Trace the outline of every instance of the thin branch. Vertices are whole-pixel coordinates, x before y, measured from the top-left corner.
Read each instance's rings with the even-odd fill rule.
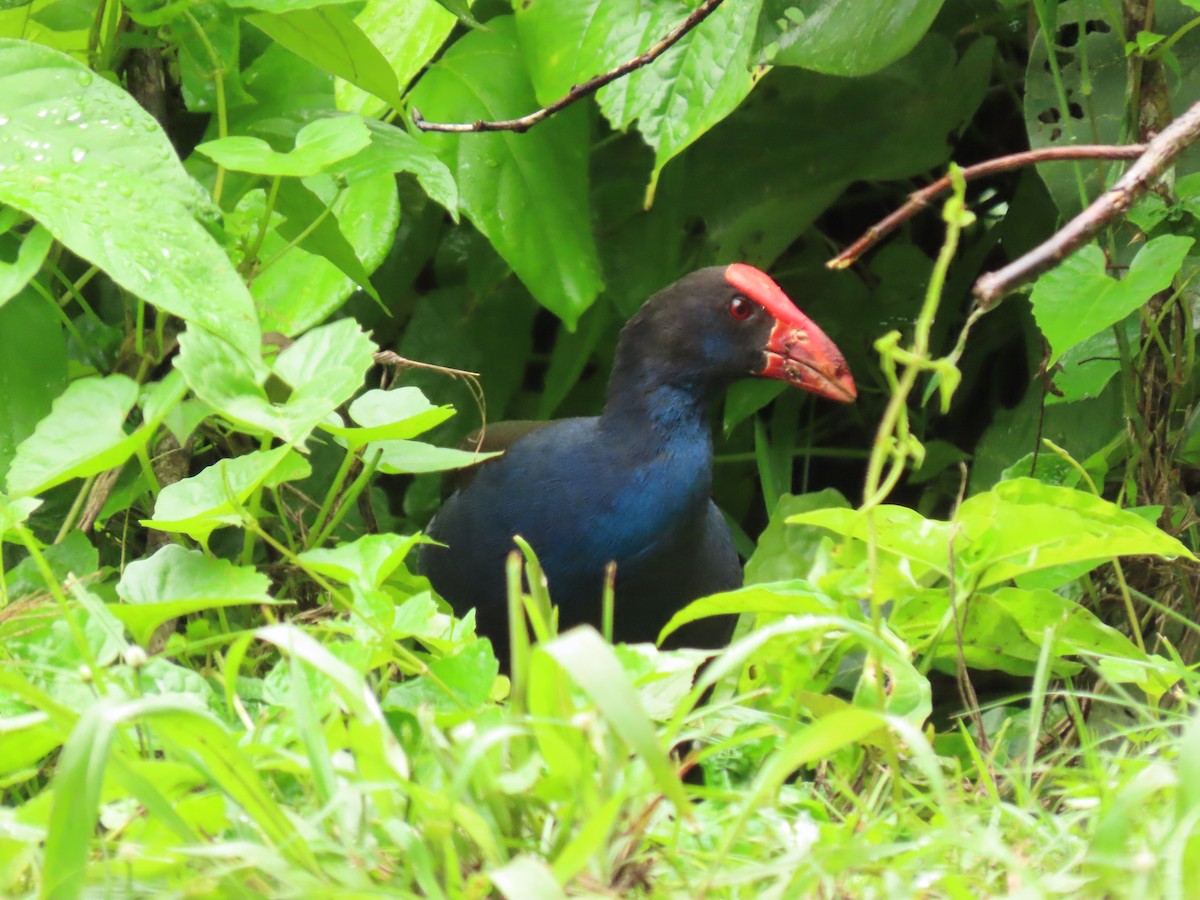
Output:
[[[422,131],[465,133],[508,131],[522,133],[576,101],[597,91],[606,85],[652,62],[702,22],[722,4],[723,0],[705,0],[673,31],[639,55],[609,71],[578,85],[573,85],[565,96],[534,112],[516,119],[489,121],[476,121],[472,123],[436,123],[425,121],[414,107],[410,111],[413,124]]]
[[[1049,161],[1090,160],[1114,160],[1135,159],[1147,151],[1147,145],[1085,145],[1049,147],[998,157],[963,169],[963,176],[968,182],[979,178]],[[944,176],[931,184],[910,194],[905,204],[871,227],[851,245],[825,264],[828,269],[838,270],[847,268],[858,260],[866,250],[925,208],[935,197],[951,188],[950,176]]]
[[[390,350],[374,352],[373,357],[375,364],[405,368],[417,368],[465,378],[479,379],[479,373],[413,360],[403,357]]]
[[[1172,122],[1148,143],[1145,151],[1110,189],[1101,195],[1082,212],[1042,244],[997,271],[984,274],[976,281],[973,291],[981,307],[988,308],[1017,287],[1059,264],[1093,237],[1111,221],[1127,212],[1184,150],[1200,139],[1200,102]]]

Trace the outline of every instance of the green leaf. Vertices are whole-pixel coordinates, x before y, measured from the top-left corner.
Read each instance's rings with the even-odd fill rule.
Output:
[[[0,493],[0,535],[13,530],[22,523],[41,505],[42,501],[36,498],[10,498]]]
[[[441,657],[429,664],[429,673],[394,685],[388,690],[382,704],[385,709],[415,711],[422,708],[430,708],[438,717],[439,724],[448,725],[461,721],[473,714],[487,701],[500,668],[487,640],[476,640],[454,655]]]
[[[1030,40],[1023,90],[1024,119],[1031,149],[1082,144],[1119,144],[1128,141],[1129,60],[1126,52],[1125,29],[1112,15],[1113,7],[1105,0],[1060,0],[1049,16],[1051,50],[1040,32]],[[1173,36],[1176,41],[1162,59],[1165,66],[1176,69],[1160,85],[1160,101],[1170,110],[1186,110],[1200,99],[1200,80],[1178,72],[1192,73],[1200,62],[1200,46],[1189,33],[1196,15],[1180,3],[1168,2],[1155,5],[1154,30]],[[1129,163],[1095,161],[1064,163],[1049,162],[1038,165],[1038,172],[1059,209],[1068,218],[1080,212],[1081,206],[1111,185],[1116,172]],[[1173,162],[1173,173],[1180,176],[1200,170],[1200,150],[1192,145]],[[1068,29],[1079,28],[1067,40]]]
[[[47,832],[45,861],[49,868],[42,896],[61,899],[81,895],[106,772],[126,764],[112,747],[118,727],[131,720],[143,721],[165,744],[169,755],[177,755],[190,763],[248,815],[269,842],[295,864],[315,873],[318,868],[307,843],[264,785],[249,757],[223,725],[196,707],[193,697],[175,696],[146,697],[124,702],[115,698],[103,698],[82,714],[67,740],[52,779],[53,801]]]
[[[274,602],[268,592],[270,580],[250,567],[237,566],[227,560],[210,557],[199,551],[169,543],[147,559],[135,560],[127,565],[115,590],[126,605],[109,605],[108,610],[127,626],[135,641],[145,647],[157,626],[170,619],[203,610],[243,604],[270,604]]]
[[[624,130],[636,120],[639,131],[656,153],[651,186],[665,164],[740,105],[763,72],[751,72],[752,53],[762,0],[747,0],[723,5],[654,62],[599,90],[597,97],[600,107],[615,129]],[[533,0],[516,5],[520,40],[541,104],[546,104],[566,94],[573,84],[581,83],[649,49],[678,26],[692,11],[692,5],[677,0],[647,4],[634,0]]]
[[[404,536],[393,534],[364,535],[354,541],[331,548],[318,548],[301,553],[298,558],[309,567],[320,574],[346,584],[358,582],[367,588],[379,588],[402,563],[413,547],[428,540],[419,534]]]
[[[36,424],[50,413],[53,400],[65,389],[67,382],[67,352],[60,319],[53,303],[31,291],[24,291],[0,308],[0,479],[6,475],[17,446],[33,432]]]
[[[316,211],[316,205],[298,190],[283,188],[281,208],[290,218],[270,229],[261,246],[260,258],[276,261],[255,276],[251,289],[265,329],[295,336],[329,317],[358,289],[367,287],[365,277],[347,274],[347,269],[360,274],[374,270],[384,259],[394,238],[400,212],[395,180],[390,172],[339,186],[326,174],[305,179],[302,190],[315,196],[322,207],[330,207],[342,240],[332,234],[334,222],[326,221],[315,234],[301,246],[294,246],[294,239],[313,225],[313,221],[298,221]],[[251,221],[256,232],[265,210],[265,191],[254,190],[242,198],[237,211]],[[362,265],[354,266],[345,254],[350,249]],[[329,259],[312,252],[308,248],[330,254]]]
[[[696,600],[675,614],[663,628],[657,638],[659,643],[669,635],[688,622],[715,615],[748,613],[777,615],[829,615],[838,613],[837,604],[823,592],[803,581],[788,581],[765,585],[756,585],[716,594]]]
[[[258,357],[260,331],[250,296],[221,247],[195,219],[196,213],[211,211],[211,203],[198,184],[187,175],[157,122],[119,87],[95,75],[66,54],[22,41],[0,39],[0,94],[5,100],[0,129],[0,200],[33,216],[63,245],[107,272],[116,282],[139,297],[220,337],[249,357]]]
[[[342,439],[350,449],[357,449],[373,441],[409,439],[429,430],[454,415],[453,406],[433,406],[419,388],[408,386],[389,390],[371,390],[356,398],[349,408],[350,417],[362,427],[347,427],[326,422],[320,427]]]
[[[179,337],[180,349],[175,365],[196,395],[231,420],[261,433],[271,434],[291,443],[303,441],[319,423],[360,389],[365,373],[373,363],[374,345],[353,319],[344,319],[310,331],[279,353],[269,372],[291,391],[282,403],[272,403],[265,390],[266,373],[257,372],[204,333],[189,331]]]
[[[1148,554],[1171,558],[1195,559],[1181,543],[1134,513],[1084,491],[1047,484],[1028,477],[998,483],[991,491],[975,495],[963,503],[956,518],[959,527],[956,556],[960,570],[975,573],[980,588],[1003,583],[1022,573],[1089,560],[1097,562],[1116,556]]]
[[[535,298],[571,327],[596,298],[602,286],[587,197],[587,157],[588,125],[583,107],[566,110],[526,133],[423,134],[420,139],[433,149],[456,176],[463,211],[523,281]],[[488,22],[489,31],[473,31],[458,39],[412,90],[411,105],[432,121],[466,121],[507,118],[527,113],[537,106],[517,47],[511,17],[498,17]]]
[[[1103,253],[1095,244],[1085,247],[1058,266],[1039,277],[1033,288],[1031,302],[1035,319],[1051,347],[1051,362],[1056,361],[1066,351],[1100,331],[1120,321],[1143,304],[1153,295],[1169,287],[1193,243],[1193,239],[1174,235],[1165,235],[1149,241],[1139,250],[1124,278],[1118,281],[1105,273],[1106,260]]]
[[[154,10],[138,11],[143,4],[135,1],[127,5],[132,19],[152,28],[162,27],[163,31],[178,47],[179,79],[185,105],[191,112],[210,113],[222,107],[227,110],[241,107],[255,102],[246,90],[242,72],[242,15],[218,0],[198,0],[186,4],[187,15],[180,14],[182,5],[168,0]]]
[[[369,460],[376,452],[380,453],[377,470],[385,474],[411,474],[443,471],[467,467],[503,454],[496,452],[478,452],[439,447],[417,441],[401,440],[388,440],[370,443],[364,452],[364,457]]]
[[[353,20],[368,38],[382,53],[394,73],[399,89],[403,91],[435,54],[449,35],[456,22],[456,16],[434,0],[407,0],[399,4],[386,0],[368,0]],[[387,109],[387,104],[345,80],[339,79],[335,86],[335,95],[339,109],[360,113],[366,117],[377,117]]]
[[[542,860],[530,855],[519,855],[503,865],[488,871],[487,876],[506,900],[567,900],[568,895],[564,891],[547,864]]]
[[[297,133],[294,150],[286,153],[277,152],[265,141],[255,137],[236,135],[202,143],[195,149],[227,169],[271,176],[303,177],[317,174],[328,169],[335,163],[353,156],[371,143],[369,134],[361,119],[354,116],[340,116],[319,119],[306,125]]]
[[[554,679],[555,663],[583,690],[613,730],[633,752],[640,755],[653,774],[659,790],[674,804],[680,815],[686,815],[688,808],[687,798],[675,769],[660,743],[654,728],[611,648],[592,627],[580,626],[536,647],[531,658],[531,686]]]
[[[300,247],[332,264],[358,288],[362,289],[378,302],[383,302],[370,280],[370,274],[359,258],[355,249],[342,231],[337,217],[327,213],[328,207],[300,181],[290,179],[280,184],[276,199],[275,210],[286,217],[274,227],[280,236],[290,242],[299,241]],[[302,260],[308,262],[307,258],[293,256],[289,262]],[[340,292],[334,292],[335,302],[343,298]],[[284,266],[285,272],[291,276],[290,266]]]
[[[348,14],[337,7],[327,6],[316,9],[294,9],[284,5],[278,13],[270,12],[246,16],[246,21],[298,56],[387,102],[394,110],[402,107],[399,84],[395,73],[382,53]]]
[[[754,553],[747,562],[745,570],[745,581],[748,585],[760,582],[770,582],[809,577],[814,564],[820,544],[825,539],[823,534],[815,528],[789,524],[791,517],[812,510],[837,507],[846,508],[850,505],[838,490],[830,488],[822,491],[796,496],[787,493],[781,496],[767,526],[758,539]]]
[[[36,226],[20,239],[11,234],[0,235],[0,307],[24,288],[41,267],[49,251],[53,238],[50,232],[40,226]]]
[[[1062,395],[1047,392],[1045,400],[1047,406],[1098,397],[1120,368],[1120,348],[1115,331],[1124,330],[1127,346],[1136,346],[1141,323],[1138,315],[1130,315],[1125,320],[1110,328],[1104,328],[1065,351],[1058,359],[1058,367],[1053,372],[1054,385]]]
[[[72,383],[54,403],[50,414],[39,422],[32,435],[18,446],[7,476],[7,489],[14,494],[36,494],[74,478],[89,476],[122,464],[150,437],[151,429],[143,427],[131,435],[126,434],[124,424],[137,398],[137,384],[125,375],[114,375],[104,378],[85,378]]]
[[[946,135],[958,133],[973,117],[987,90],[996,46],[988,37],[973,41],[960,56],[947,38],[932,33],[905,57],[876,74],[859,78],[839,78],[791,68],[776,68],[766,79],[770,92],[757,92],[688,151],[681,192],[685,214],[702,216],[715,257],[769,266],[851,182],[901,180],[943,165],[951,154]],[[858,281],[823,271],[831,290],[846,299],[829,303],[841,315],[850,297],[861,295],[863,315],[883,317],[878,303],[868,301]],[[809,315],[816,315],[822,292],[801,298]],[[729,161],[741,158],[749,146],[754,148],[753,165],[731,165]],[[814,122],[837,123],[837,128],[813,128]],[[884,246],[870,264],[888,250]]]
[[[141,524],[163,531],[184,533],[205,543],[213,530],[222,526],[238,524],[243,520],[239,512],[252,492],[261,485],[271,487],[284,482],[302,479],[311,474],[311,466],[287,445],[267,451],[256,451],[239,457],[222,459],[195,475],[163,488],[156,501],[153,519],[143,520]]]
[[[850,77],[871,74],[906,55],[929,29],[944,0],[880,0],[867,4],[852,0],[767,0],[763,13],[763,32],[760,36],[761,62],[799,67],[833,75]]]
[[[898,558],[919,562],[930,570],[946,574],[949,557],[949,543],[953,530],[950,523],[925,518],[914,510],[902,506],[882,505],[874,509],[874,535],[879,549]],[[787,517],[786,523],[813,525],[866,542],[871,535],[867,515],[852,509],[826,508]]]
[[[407,172],[413,174],[429,197],[446,208],[454,220],[458,222],[458,188],[450,171],[431,149],[406,132],[387,123],[368,120],[366,124],[371,138],[370,145],[352,158],[332,167],[332,172],[352,183],[380,175]]]

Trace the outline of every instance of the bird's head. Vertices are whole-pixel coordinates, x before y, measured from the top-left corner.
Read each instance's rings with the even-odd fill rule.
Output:
[[[757,268],[741,263],[698,270],[652,296],[626,326],[618,355],[618,368],[625,357],[632,364],[634,356],[677,378],[717,385],[748,376],[776,379],[821,396],[842,402],[853,402],[857,389],[840,350],[810,319],[803,314],[770,277]]]

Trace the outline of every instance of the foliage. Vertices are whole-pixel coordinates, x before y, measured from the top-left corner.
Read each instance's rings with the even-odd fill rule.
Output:
[[[1035,245],[1114,178],[1117,164],[1059,163],[968,185],[954,166],[1027,146],[1138,138],[1147,96],[1180,109],[1200,96],[1196,4],[1159,0],[1153,28],[1129,34],[1114,2],[994,0],[728,0],[663,56],[523,133],[435,134],[411,124],[517,117],[651,47],[697,7],[693,0],[406,0],[399,2],[12,0],[0,3],[0,888],[4,896],[618,896],[1189,896],[1199,814],[1193,490],[1200,452],[1192,326],[1198,209],[1195,151],[1129,217],[986,317],[969,314],[969,286],[980,272]],[[845,351],[861,391],[855,411],[830,410],[762,382],[736,385],[721,408],[715,491],[749,558],[745,588],[697,601],[667,628],[704,615],[741,613],[736,641],[718,655],[611,644],[590,627],[559,634],[532,553],[509,568],[515,658],[501,661],[409,566],[438,498],[437,475],[485,456],[451,446],[485,420],[595,413],[619,328],[649,293],[696,267],[739,259],[765,267]],[[828,272],[824,259],[948,164],[955,186],[941,213],[912,220],[853,271]]]

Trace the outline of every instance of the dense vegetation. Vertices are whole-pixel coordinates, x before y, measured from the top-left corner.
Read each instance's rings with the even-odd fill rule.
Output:
[[[1184,152],[1166,178],[1058,268],[984,312],[970,294],[976,278],[1038,245],[1119,177],[1123,162],[1048,162],[965,183],[956,168],[1024,149],[1145,142],[1200,98],[1200,3],[1195,0],[726,0],[662,56],[523,132],[434,133],[417,124],[521,117],[650,48],[700,5],[690,0],[0,0],[0,895],[15,896],[799,897],[1193,896],[1200,857],[1196,489],[1200,455],[1195,333],[1200,152]],[[458,442],[483,422],[596,413],[619,327],[650,293],[698,266],[740,260],[764,267],[845,352],[861,391],[855,408],[833,408],[768,382],[737,384],[719,409],[715,492],[748,559],[745,589],[700,601],[678,618],[741,612],[735,643],[702,670],[705,653],[610,645],[592,628],[555,635],[552,586],[521,597],[520,558],[509,573],[537,640],[519,651],[511,682],[468,618],[457,620],[409,567],[447,471],[477,458]],[[825,261],[948,167],[953,188],[840,272]]]

